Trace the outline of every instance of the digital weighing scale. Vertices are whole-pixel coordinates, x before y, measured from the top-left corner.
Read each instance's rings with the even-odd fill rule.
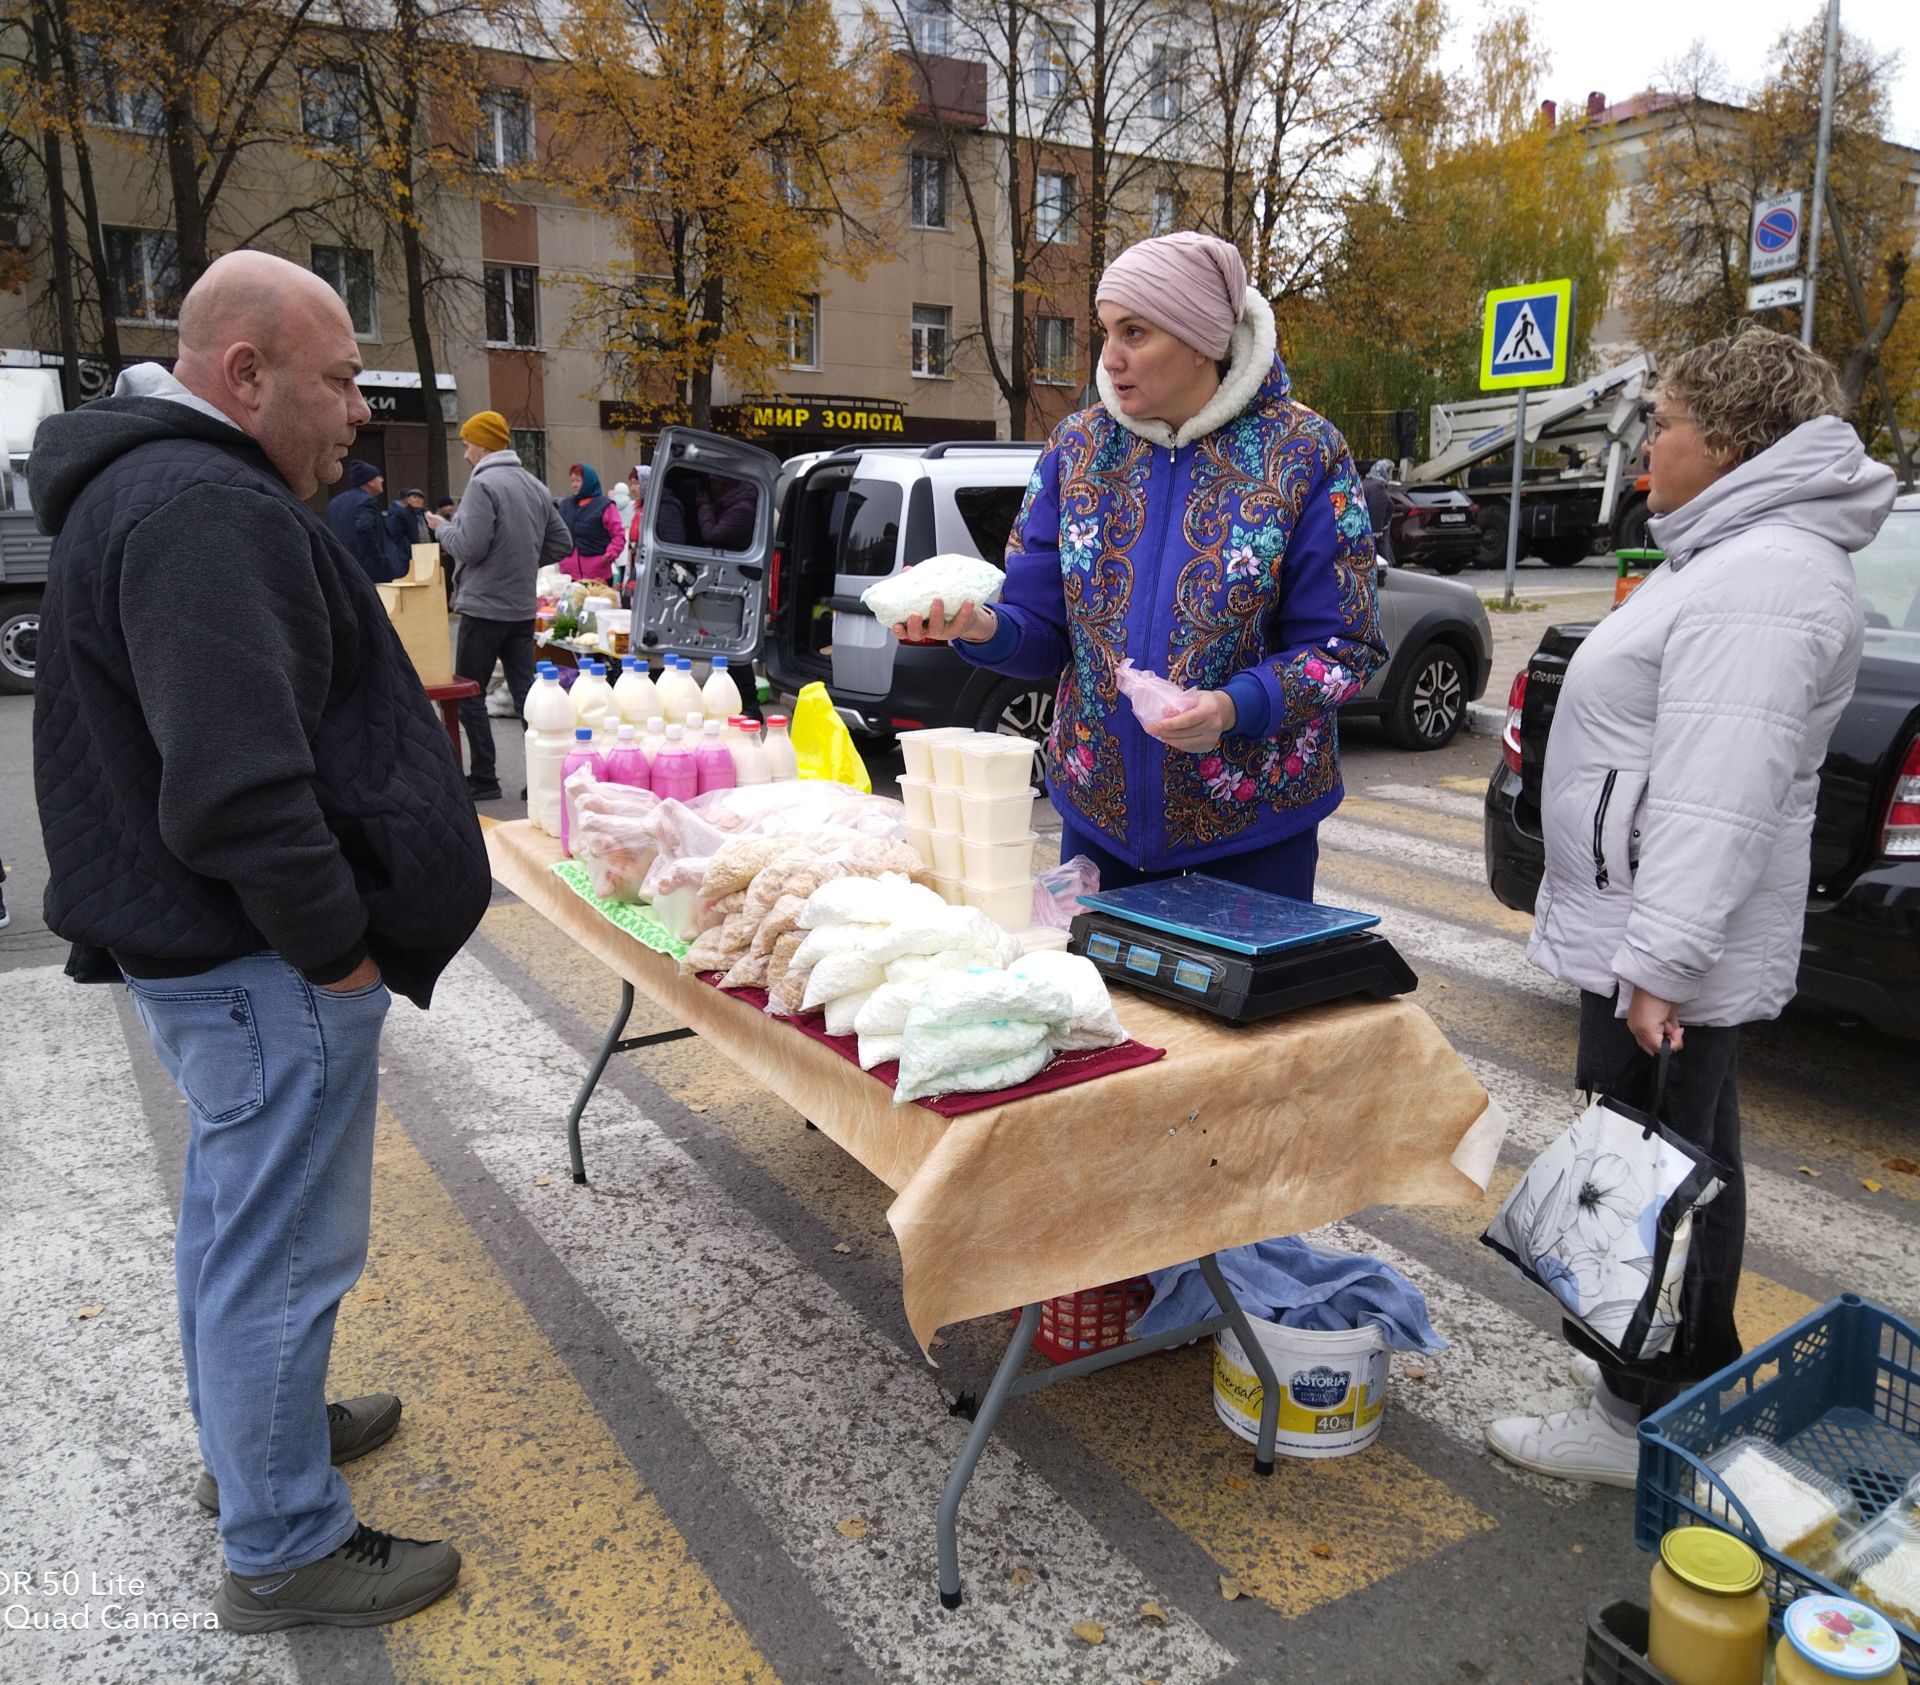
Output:
[[[1385,937],[1374,931],[1378,916],[1295,900],[1200,874],[1082,895],[1070,931],[1070,951],[1086,956],[1105,977],[1140,991],[1199,1008],[1234,1023],[1247,1022],[1358,993],[1381,999],[1416,989],[1417,977]]]

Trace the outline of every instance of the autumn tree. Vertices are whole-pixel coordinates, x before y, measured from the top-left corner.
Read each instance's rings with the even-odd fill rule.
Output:
[[[1706,49],[1698,45],[1666,73],[1660,95],[1663,123],[1649,140],[1644,179],[1634,191],[1621,291],[1637,336],[1659,356],[1731,331],[1746,315],[1746,253],[1755,199],[1796,186],[1811,195],[1824,34],[1819,18],[1778,38],[1771,68],[1760,86],[1744,99]],[[1840,367],[1849,402],[1856,408],[1877,374],[1911,403],[1920,366],[1920,312],[1904,313],[1911,254],[1920,235],[1900,153],[1886,143],[1889,97],[1899,58],[1841,31],[1829,170],[1831,204],[1820,254],[1813,343]],[[1801,314],[1796,305],[1767,324],[1797,333]],[[1872,439],[1879,419],[1870,403],[1861,428]],[[1843,247],[1859,287],[1858,305],[1846,280]]]
[[[745,388],[765,384],[790,357],[787,337],[791,316],[819,292],[828,264],[858,279],[887,246],[887,183],[897,172],[906,82],[873,16],[845,37],[827,0],[568,0],[553,43],[567,70],[551,84],[558,126],[548,167],[552,181],[614,217],[631,254],[631,270],[568,276],[581,302],[572,332],[605,342],[610,373],[632,392],[664,380],[676,394],[676,412],[697,426],[710,425],[717,368]]]

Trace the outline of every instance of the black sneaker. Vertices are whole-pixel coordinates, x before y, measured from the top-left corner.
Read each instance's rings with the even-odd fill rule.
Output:
[[[503,796],[502,786],[495,780],[477,780],[469,776],[467,782],[471,798],[477,802],[500,800]]]
[[[353,1460],[388,1442],[398,1427],[402,1412],[401,1400],[395,1395],[381,1393],[327,1404],[331,1462],[337,1465]],[[210,1470],[203,1468],[191,1496],[205,1509],[217,1515],[219,1510],[218,1482]]]
[[[360,1523],[352,1537],[327,1557],[297,1570],[244,1576],[229,1572],[212,1604],[221,1628],[246,1633],[274,1631],[305,1624],[357,1627],[390,1623],[426,1607],[454,1586],[462,1563],[458,1551],[446,1541],[418,1541],[387,1534]]]

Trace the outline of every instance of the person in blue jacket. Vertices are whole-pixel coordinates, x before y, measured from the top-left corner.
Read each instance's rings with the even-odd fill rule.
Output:
[[[395,558],[387,538],[379,498],[385,486],[380,469],[361,459],[350,459],[346,467],[347,488],[331,497],[324,516],[326,526],[376,584],[387,584],[407,570],[404,565],[395,567]]]
[[[1335,714],[1387,657],[1375,605],[1373,544],[1365,496],[1347,445],[1331,423],[1293,400],[1268,304],[1249,286],[1236,248],[1214,237],[1186,231],[1139,242],[1104,273],[1096,297],[1106,340],[1097,377],[1101,404],[1063,419],[1039,459],[1009,541],[1001,603],[942,605],[893,629],[904,638],[950,640],[967,661],[1019,679],[1059,681],[1055,719],[1043,756],[1048,789],[1063,818],[1061,857],[1090,856],[1108,888],[1196,870],[1284,895],[1310,900],[1317,861],[1317,825],[1342,799]],[[1191,706],[1153,725],[1141,725],[1116,682],[1126,659],[1195,693]]]

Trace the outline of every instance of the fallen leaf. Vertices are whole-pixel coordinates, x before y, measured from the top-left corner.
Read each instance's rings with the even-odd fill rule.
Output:
[[[536,1177],[533,1184],[537,1187],[546,1187],[551,1185],[551,1178],[547,1177]]]
[[[1877,1193],[1883,1190],[1883,1184],[1876,1180],[1869,1178],[1862,1178],[1862,1185],[1865,1190],[1871,1193]]]
[[[1425,1380],[1429,1376],[1429,1371],[1426,1367],[1415,1364],[1409,1364],[1403,1367],[1402,1373],[1405,1378],[1416,1382]]]
[[[1221,1595],[1225,1601],[1234,1601],[1240,1599],[1243,1594],[1240,1584],[1236,1578],[1226,1575],[1221,1575],[1218,1582]]]
[[[837,1254],[846,1255],[851,1253],[852,1247],[846,1242],[836,1243],[832,1250]]]
[[[1584,1544],[1576,1543],[1571,1546],[1571,1554],[1581,1555],[1584,1554]]]
[[[1920,1164],[1908,1158],[1897,1156],[1883,1162],[1882,1168],[1898,1173],[1912,1175],[1920,1175]]]
[[[103,1304],[87,1304],[77,1308],[74,1314],[77,1320],[88,1320],[96,1318],[102,1314],[104,1308]]]
[[[1162,1623],[1166,1622],[1169,1618],[1167,1612],[1161,1604],[1156,1601],[1143,1601],[1139,1606],[1139,1614],[1145,1619]]]
[[[842,1520],[836,1524],[836,1530],[845,1538],[856,1541],[864,1539],[868,1532],[868,1525],[864,1517],[854,1516]]]
[[[1309,1547],[1310,1555],[1320,1559],[1331,1559],[1334,1555],[1334,1549],[1331,1545],[1324,1543],[1315,1543]]]
[[[1017,1566],[1011,1572],[1009,1576],[1010,1583],[1018,1588],[1031,1583],[1033,1576],[1031,1570],[1023,1566]]]
[[[706,1106],[699,1104],[689,1104],[686,1109],[691,1113],[698,1114],[704,1114],[707,1110]]]
[[[1805,1165],[1798,1166],[1798,1173],[1808,1177],[1816,1179],[1820,1177],[1822,1173],[1818,1170]]]
[[[1234,1474],[1228,1474],[1225,1478],[1225,1483],[1228,1488],[1234,1490],[1245,1490],[1248,1484],[1245,1478]]]
[[[389,1067],[382,1066],[378,1068],[378,1074],[384,1075],[388,1073]]]
[[[949,1345],[949,1341],[944,1337],[936,1335],[930,1338],[929,1343],[930,1347],[936,1349],[941,1349],[945,1348]]]
[[[1101,1623],[1090,1620],[1073,1623],[1071,1631],[1090,1646],[1097,1646],[1103,1643],[1106,1635],[1104,1627]]]

